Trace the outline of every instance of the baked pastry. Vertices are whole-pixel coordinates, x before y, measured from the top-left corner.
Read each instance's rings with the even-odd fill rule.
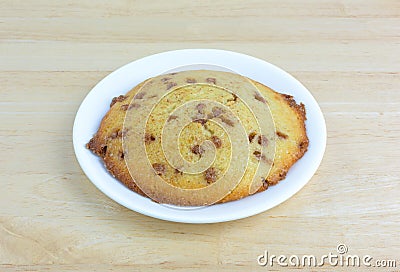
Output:
[[[132,173],[136,164],[146,168],[146,162],[151,166],[155,176],[161,178],[169,185],[184,190],[196,190],[205,188],[215,183],[230,171],[240,167],[229,168],[230,159],[238,157],[232,155],[237,145],[231,143],[240,136],[227,134],[227,129],[237,127],[240,123],[226,112],[229,111],[237,116],[248,140],[248,161],[241,174],[237,181],[231,189],[221,197],[214,195],[215,201],[222,202],[237,200],[253,193],[263,191],[282,180],[292,165],[305,154],[308,147],[308,141],[305,124],[306,114],[304,105],[296,103],[292,96],[278,93],[256,81],[230,73],[213,71],[200,70],[174,73],[151,78],[139,84],[126,94],[113,98],[108,112],[104,117],[97,132],[86,146],[101,158],[110,173],[133,191],[145,196],[149,195],[154,201],[182,205],[214,204],[214,201],[206,200],[191,201],[190,196],[186,199],[181,198],[174,192],[165,192],[155,187],[145,187],[150,181],[150,174],[134,180]],[[178,136],[177,149],[184,161],[194,164],[202,160],[207,152],[205,142],[214,143],[214,161],[204,171],[188,173],[181,167],[173,166],[164,153],[165,149],[163,140],[169,137],[163,135],[165,124],[176,122],[183,114],[175,114],[184,103],[189,104],[192,100],[196,101],[193,106],[195,116],[190,117],[193,121],[182,127]],[[146,103],[151,104],[153,100],[157,102],[146,117],[141,138],[137,134],[138,127],[125,125],[132,114],[138,114],[146,108]],[[260,184],[253,192],[249,189],[260,165],[267,165]],[[147,158],[132,155],[134,151],[127,152],[128,142],[135,144],[140,141]],[[268,122],[269,117],[276,127],[264,134],[260,133],[259,122]],[[265,106],[264,115],[255,118],[252,109],[261,105]],[[229,90],[236,89],[243,92],[241,96]],[[221,107],[216,106],[209,101],[220,103]],[[273,147],[274,154],[263,152],[271,152]],[[199,196],[192,195],[194,200]],[[129,153],[130,161],[126,160]]]

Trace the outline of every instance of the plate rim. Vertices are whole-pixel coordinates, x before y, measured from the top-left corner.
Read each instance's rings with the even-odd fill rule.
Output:
[[[216,49],[181,49],[177,50],[167,51],[147,56],[128,63],[118,68],[104,77],[90,90],[82,101],[76,114],[73,126],[73,144],[76,157],[81,168],[89,180],[103,193],[114,201],[127,208],[134,211],[151,217],[173,222],[188,223],[215,223],[236,220],[252,216],[268,210],[284,202],[298,192],[309,182],[321,163],[326,147],[327,135],[325,118],[317,102],[309,90],[299,81],[296,78],[277,66],[266,61],[244,54],[226,50]],[[284,180],[265,191],[239,200],[225,203],[212,205],[202,209],[191,210],[173,209],[167,208],[162,204],[158,204],[130,190],[120,183],[117,179],[113,178],[118,185],[114,184],[114,186],[122,186],[126,189],[124,191],[121,187],[118,193],[114,190],[107,188],[113,185],[109,184],[106,186],[96,178],[81,154],[83,148],[85,152],[91,152],[84,147],[80,145],[79,133],[78,129],[81,125],[83,113],[92,96],[100,92],[107,82],[118,76],[136,65],[142,65],[147,62],[151,62],[160,58],[169,60],[180,55],[188,57],[209,55],[222,57],[222,59],[229,57],[236,59],[249,61],[261,66],[267,67],[284,78],[303,91],[311,104],[306,104],[307,118],[310,105],[312,105],[313,115],[317,118],[320,131],[319,144],[319,152],[316,153],[312,167],[308,171],[308,175],[304,176],[305,181],[289,185],[290,191],[280,191],[278,195],[280,195],[279,199],[273,196],[269,203],[252,207],[252,209],[240,210],[236,210],[238,213],[223,213],[219,216],[213,216],[207,217],[202,210],[213,208],[217,213],[227,209],[238,209],[251,203],[254,197],[259,198],[262,193],[275,191]],[[138,196],[153,204],[136,205],[126,199],[132,200]],[[146,72],[151,76],[144,75],[145,79],[157,75],[155,72]],[[91,154],[98,162],[102,164],[97,156]],[[159,211],[150,207],[155,205],[161,210]],[[245,75],[262,83],[262,80]],[[309,125],[307,122],[306,127],[308,136]],[[286,90],[283,92],[291,94],[291,90]],[[199,64],[197,63],[187,63],[186,65]],[[100,119],[104,116],[98,113]],[[302,157],[293,167],[303,159]],[[161,211],[170,211],[165,214]],[[172,65],[167,62],[167,66]],[[277,88],[270,87],[274,90]],[[107,172],[110,177],[112,176]]]

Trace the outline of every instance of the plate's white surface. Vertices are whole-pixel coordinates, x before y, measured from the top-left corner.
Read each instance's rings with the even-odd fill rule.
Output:
[[[209,49],[189,49],[166,52],[149,56],[130,63],[118,69],[106,77],[93,88],[83,101],[76,115],[73,130],[73,143],[77,159],[85,173],[95,186],[108,196],[125,207],[146,215],[165,220],[189,223],[210,223],[228,221],[248,217],[267,210],[285,201],[301,189],[311,178],[317,169],[321,161],[325,150],[326,140],[326,127],[323,115],[317,103],[311,94],[302,84],[289,74],[273,65],[259,59],[246,55],[228,51]],[[232,71],[260,82],[279,92],[293,95],[297,102],[304,102],[307,113],[307,132],[310,142],[308,151],[289,171],[285,180],[263,192],[245,198],[237,201],[197,208],[183,208],[158,204],[131,191],[110,175],[104,167],[100,159],[84,147],[97,130],[101,119],[108,110],[111,99],[116,96],[123,94],[139,83],[151,77],[168,72],[189,69],[207,69]]]

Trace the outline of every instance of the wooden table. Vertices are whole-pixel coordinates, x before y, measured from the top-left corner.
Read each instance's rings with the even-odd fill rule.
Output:
[[[337,244],[344,243],[349,248],[349,254],[370,255],[376,260],[397,259],[397,268],[375,268],[376,271],[400,271],[400,143],[400,2],[396,0],[316,1],[206,1],[195,4],[188,1],[18,1],[2,0],[0,4],[0,117],[0,174],[1,182],[0,205],[0,271],[102,271],[171,270],[272,271],[297,270],[293,267],[283,268],[275,264],[272,268],[257,266],[257,257],[267,250],[271,254],[297,255],[312,254],[318,256],[336,252]],[[218,48],[242,52],[271,62],[290,72],[309,88],[321,106],[327,122],[328,143],[324,159],[316,175],[301,191],[288,201],[262,214],[238,221],[218,224],[198,225],[171,223],[147,217],[120,206],[101,193],[85,176],[76,161],[72,146],[72,126],[75,114],[83,98],[98,81],[115,69],[131,61],[150,54],[179,48]],[[347,268],[326,266],[313,269],[320,271],[347,271]],[[366,271],[357,267],[354,271]]]

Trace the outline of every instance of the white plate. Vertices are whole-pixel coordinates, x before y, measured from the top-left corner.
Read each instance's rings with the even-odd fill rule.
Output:
[[[316,101],[307,89],[293,77],[279,68],[265,61],[246,55],[229,51],[209,49],[188,49],[166,52],[149,56],[130,63],[122,67],[110,74],[102,80],[91,90],[82,103],[76,115],[73,130],[73,142],[76,156],[84,172],[97,188],[109,197],[127,208],[152,217],[170,221],[190,223],[213,223],[234,220],[251,216],[267,210],[283,202],[295,194],[309,181],[316,171],[322,159],[326,144],[326,127],[323,115]],[[201,68],[206,69],[232,71],[260,82],[279,92],[293,95],[298,103],[304,102],[307,113],[307,119],[306,123],[309,140],[309,148],[303,157],[292,167],[283,181],[263,192],[236,201],[192,209],[183,209],[179,207],[158,204],[128,189],[108,173],[100,159],[85,148],[85,145],[97,130],[101,119],[108,110],[111,99],[128,91],[133,87],[144,80],[164,73],[168,71],[175,71]]]

